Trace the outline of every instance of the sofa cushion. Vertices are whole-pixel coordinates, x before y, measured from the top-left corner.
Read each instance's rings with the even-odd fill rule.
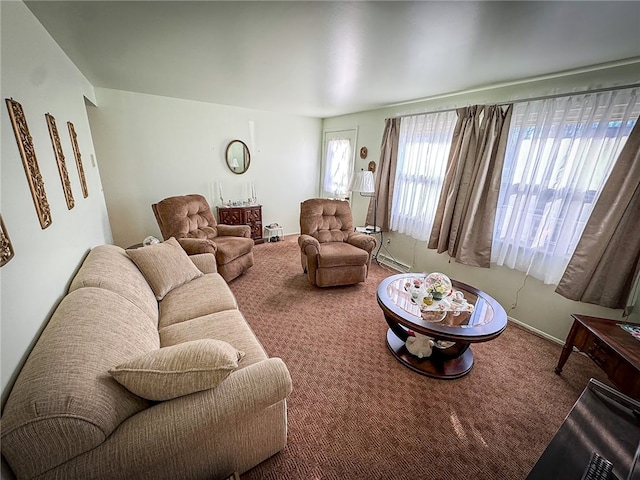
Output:
[[[156,300],[162,300],[167,293],[173,289],[203,275],[203,274],[193,263],[176,239],[172,237],[164,242],[136,249],[127,249],[127,253],[141,271],[156,295]]]
[[[158,304],[151,287],[137,267],[122,248],[114,245],[101,245],[93,248],[89,253],[71,283],[68,291],[73,291],[83,287],[97,287],[110,290],[126,298],[148,315],[157,327],[158,313]]]
[[[215,387],[238,367],[238,361],[244,356],[244,352],[237,350],[227,342],[211,339],[201,339],[151,351],[115,367],[109,371],[118,382],[137,395],[150,400],[161,401],[168,400]]]
[[[237,301],[225,281],[219,273],[205,275],[190,282],[174,289],[167,294],[160,303],[160,316],[158,324],[160,328],[184,321],[225,310],[237,309]]]
[[[168,326],[160,330],[161,345],[164,347],[199,339],[210,338],[226,341],[241,351],[246,353],[238,368],[244,368],[254,363],[267,359],[268,357],[263,347],[239,310],[227,310]]]
[[[160,347],[156,328],[142,311],[125,298],[105,289],[86,287],[71,292],[62,300],[29,356],[16,381],[3,411],[1,441],[3,454],[19,478],[32,478],[102,443],[124,420],[148,407],[150,403],[125,389],[109,375],[108,370],[131,358]]]

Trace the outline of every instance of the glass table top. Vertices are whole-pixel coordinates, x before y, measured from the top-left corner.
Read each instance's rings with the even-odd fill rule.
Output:
[[[412,298],[410,293],[405,286],[414,278],[424,278],[424,274],[413,273],[394,275],[382,281],[378,289],[378,299],[400,319],[404,325],[421,327],[449,332],[458,331],[460,335],[487,334],[494,330],[502,330],[506,324],[506,312],[494,299],[487,294],[475,288],[452,279],[453,290],[462,292],[466,301],[474,306],[472,312],[466,311],[424,311]],[[451,295],[445,298],[451,299]]]

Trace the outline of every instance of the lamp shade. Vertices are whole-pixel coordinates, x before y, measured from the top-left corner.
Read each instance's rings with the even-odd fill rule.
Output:
[[[373,172],[369,171],[360,171],[355,173],[351,181],[349,189],[350,191],[360,193],[375,193],[374,181],[374,177]]]
[[[237,158],[233,157],[230,163],[231,168],[236,169],[240,167],[239,163]]]

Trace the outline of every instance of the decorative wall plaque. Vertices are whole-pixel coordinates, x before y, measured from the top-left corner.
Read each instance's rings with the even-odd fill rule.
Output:
[[[5,265],[14,255],[14,251],[2,218],[2,216],[0,213],[0,267]]]
[[[75,204],[68,172],[65,159],[55,121],[54,117],[48,113],[45,115],[57,164],[68,209],[72,209]]]
[[[50,207],[47,200],[44,183],[39,168],[32,139],[21,104],[13,99],[6,99],[6,103],[18,146],[38,217],[40,222],[41,228],[44,229],[51,225],[52,221]]]
[[[77,137],[74,126],[72,122],[67,122],[68,127],[73,149],[77,167],[81,185],[82,189],[83,197],[86,198],[88,197],[88,190],[84,171],[81,158],[81,154],[78,146]]]

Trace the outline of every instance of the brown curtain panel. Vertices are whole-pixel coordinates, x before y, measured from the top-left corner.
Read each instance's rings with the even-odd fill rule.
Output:
[[[599,197],[571,259],[556,290],[560,295],[573,300],[600,305],[611,308],[625,308],[630,295],[640,259],[640,121],[636,123]]]
[[[377,216],[376,223],[384,232],[389,231],[390,227],[391,207],[393,195],[397,164],[400,126],[400,118],[385,119],[385,128],[382,140],[380,158],[375,181],[375,196],[377,199]],[[371,198],[366,219],[367,224],[374,225],[374,197]]]
[[[512,114],[513,106],[488,105],[490,106],[474,106],[458,109],[458,119],[454,132],[445,178],[436,213],[428,247],[441,253],[445,251],[459,263],[488,268],[490,265],[493,230],[509,126]]]

